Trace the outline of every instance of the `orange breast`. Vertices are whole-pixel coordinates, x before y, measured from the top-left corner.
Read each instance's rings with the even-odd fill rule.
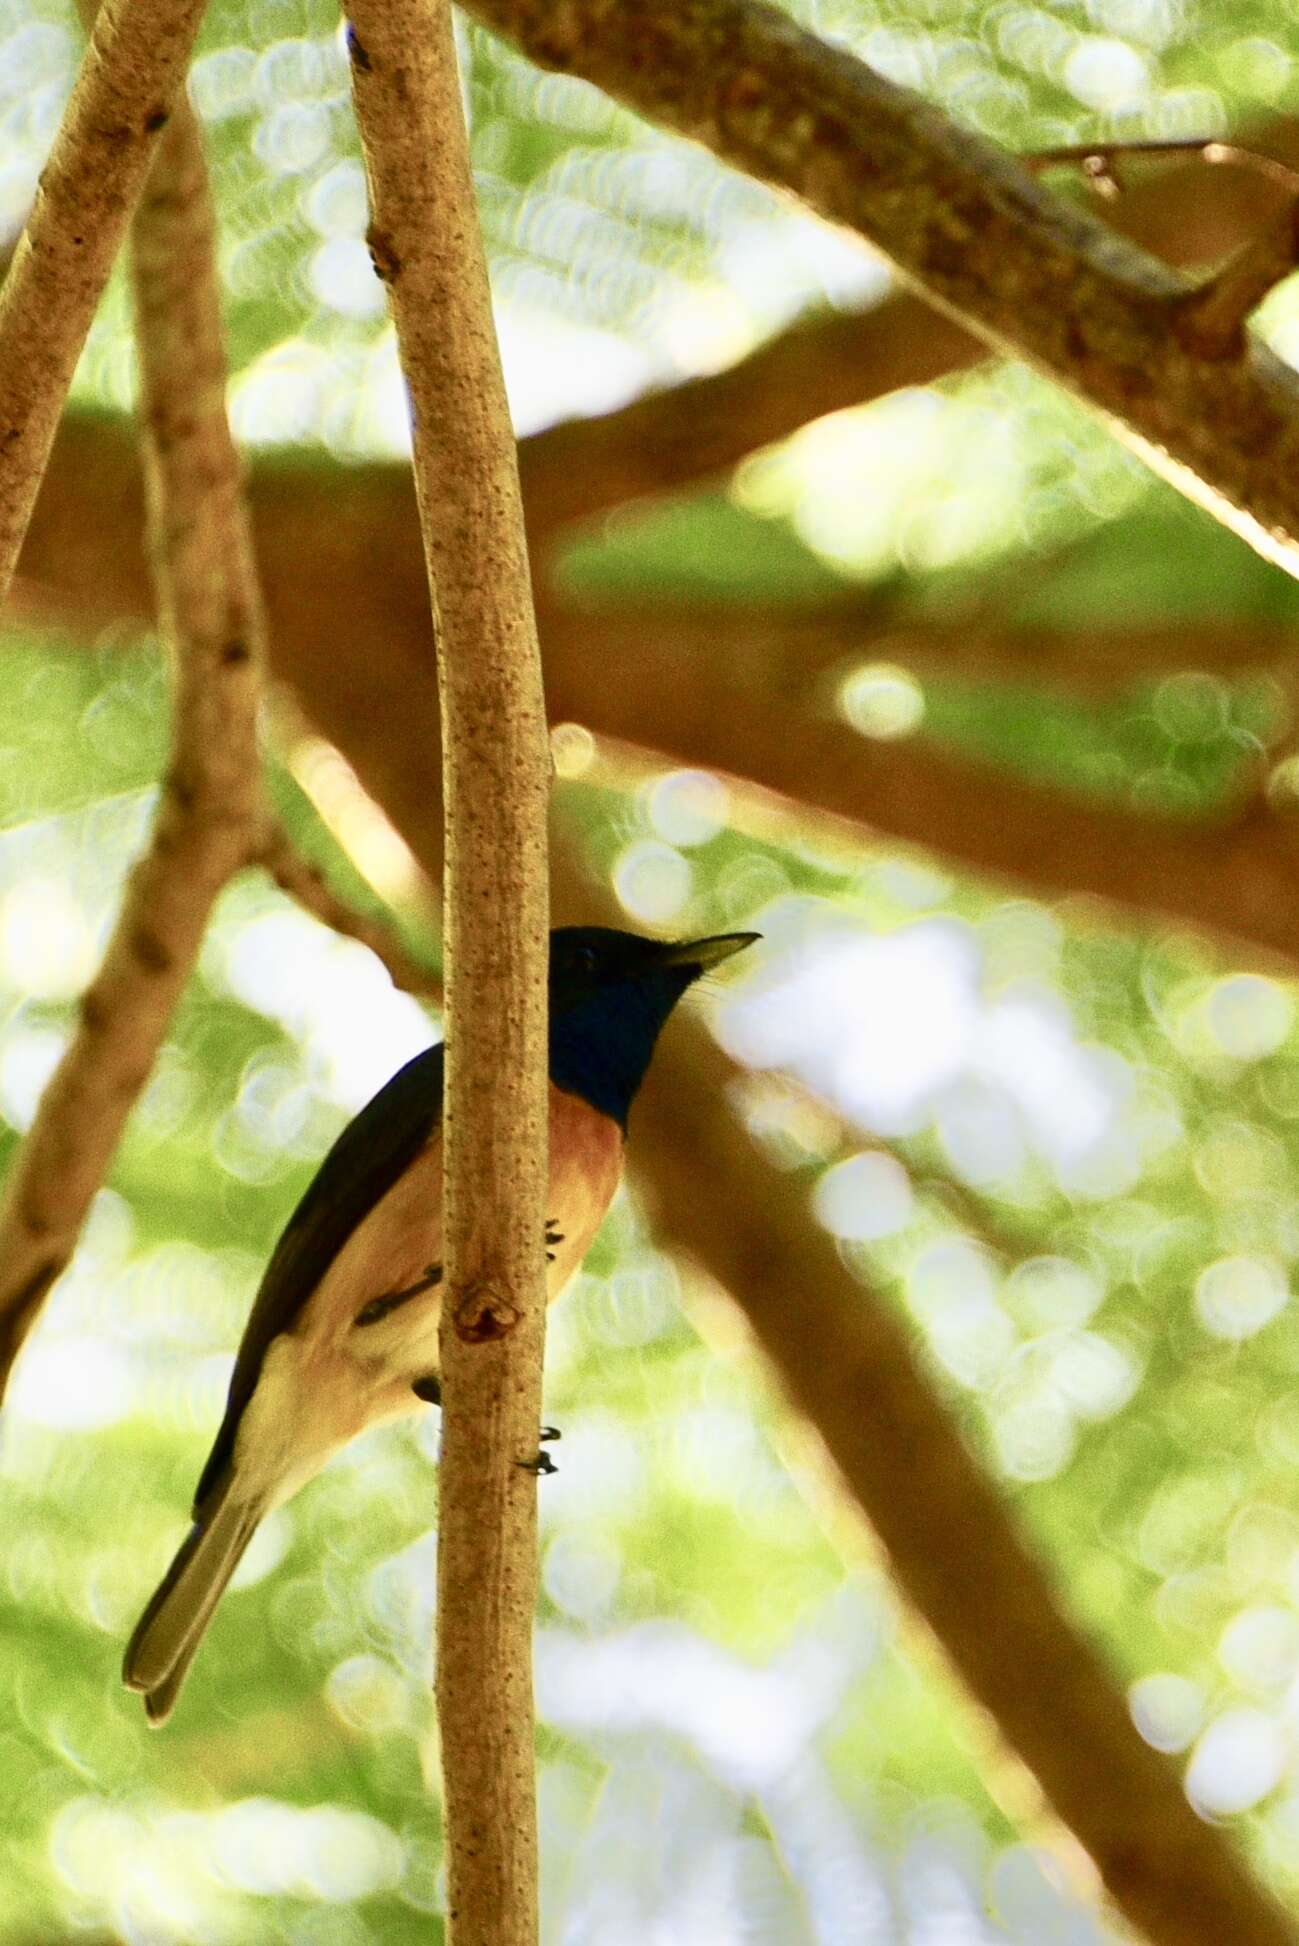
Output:
[[[551,1084],[549,1094],[550,1199],[546,1213],[563,1240],[556,1246],[548,1280],[552,1296],[562,1289],[585,1255],[617,1188],[623,1161],[623,1136],[616,1123],[576,1096]]]

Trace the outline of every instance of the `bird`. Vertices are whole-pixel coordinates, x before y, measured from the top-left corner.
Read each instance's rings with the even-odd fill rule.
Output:
[[[166,1721],[221,1596],[264,1514],[293,1496],[354,1435],[440,1399],[438,1364],[444,1042],[409,1060],[341,1132],[292,1214],[268,1261],[237,1352],[224,1416],[197,1485],[190,1530],[141,1617],[124,1652],[123,1682],[143,1697],[149,1723]],[[754,943],[758,934],[737,931],[673,944],[602,926],[557,928],[549,944],[547,1293],[556,1297],[586,1255],[619,1183],[629,1114],[662,1028],[681,997],[705,972]]]

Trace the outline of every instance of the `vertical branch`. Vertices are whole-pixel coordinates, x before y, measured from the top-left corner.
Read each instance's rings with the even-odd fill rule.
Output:
[[[371,253],[390,294],[414,416],[416,486],[438,634],[446,815],[445,935],[448,1015],[441,1366],[444,1392],[438,1568],[437,1685],[448,1829],[450,1934],[455,1946],[526,1946],[537,1938],[531,1658],[536,1575],[535,1482],[525,1465],[537,1455],[544,1318],[543,1244],[546,1170],[545,998],[547,914],[545,818],[550,763],[513,440],[492,323],[483,246],[478,232],[448,0],[355,0],[350,43],[355,100],[372,195]]]
[[[198,126],[184,101],[167,129],[132,229],[132,269],[141,365],[150,544],[160,617],[176,657],[173,744],[154,831],[132,875],[101,970],[83,998],[78,1027],[48,1087],[0,1202],[0,1384],[44,1295],[70,1256],[89,1203],[106,1174],[130,1110],[144,1085],[198,951],[214,899],[254,852],[263,815],[256,741],[262,623],[260,601],[241,497],[239,464],[225,415],[225,362],[211,210]]]
[[[140,191],[159,132],[167,121],[204,8],[204,0],[107,0],[95,28],[0,297],[0,601],[7,592],[75,366],[134,203]]]

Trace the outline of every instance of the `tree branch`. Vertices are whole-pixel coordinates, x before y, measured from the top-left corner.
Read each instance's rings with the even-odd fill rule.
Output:
[[[819,315],[800,320],[724,371],[656,390],[605,416],[561,423],[521,440],[519,452],[529,530],[534,548],[565,526],[643,497],[683,487],[724,471],[751,453],[827,413],[868,402],[904,386],[921,385],[981,362],[988,353],[978,339],[918,297],[898,291],[861,313]],[[1277,216],[1279,188],[1294,189],[1290,153],[1299,161],[1299,124],[1277,121],[1261,132],[1247,152],[1254,174],[1204,167],[1205,144],[1151,145],[1167,166],[1146,172],[1106,214],[1115,231],[1176,264],[1199,264],[1243,245]],[[1072,151],[1032,159],[1033,165],[1080,160]]]
[[[692,675],[714,664],[730,683],[810,701],[832,698],[838,680],[870,660],[898,664],[922,677],[966,684],[1001,682],[1089,699],[1110,697],[1181,671],[1208,671],[1224,678],[1289,670],[1299,651],[1299,631],[1289,625],[1255,618],[1066,628],[1005,620],[977,604],[943,617],[908,618],[889,598],[869,593],[781,606],[747,601],[590,603],[551,598],[542,606],[543,650],[547,667],[573,671],[572,686],[581,680],[582,661],[596,648],[633,665],[644,652]]]
[[[564,526],[643,497],[695,484],[819,416],[970,366],[986,356],[983,345],[923,301],[902,292],[863,313],[803,319],[725,371],[655,391],[609,414],[557,424],[519,442],[527,527],[535,550]],[[135,458],[118,425],[105,415],[74,413],[59,431],[22,562],[33,589],[69,589],[86,617],[136,612],[146,585],[135,551]],[[406,535],[413,582],[421,573],[408,469],[383,462],[343,467],[324,459],[261,455],[253,463],[251,486],[277,640],[292,640],[292,601],[279,605],[276,591],[304,560],[278,539],[287,522],[298,520],[360,580],[367,549],[395,523]],[[1276,193],[1257,177],[1185,164],[1155,171],[1128,190],[1110,213],[1116,228],[1176,262],[1201,262],[1236,247],[1276,213]],[[1299,155],[1299,125],[1281,122],[1260,136],[1281,154]]]
[[[156,144],[180,84],[203,9],[203,0],[107,0],[96,25],[0,297],[0,602],[8,590],[77,359]]]
[[[1299,962],[1299,854],[1285,813],[1260,807],[1248,818],[1227,823],[1181,822],[1087,801],[935,749],[930,742],[870,743],[837,719],[815,646],[765,625],[746,651],[742,676],[684,621],[647,630],[636,615],[603,610],[598,625],[570,606],[547,600],[540,615],[552,721],[580,720],[599,733],[650,745],[672,761],[713,766],[993,878],[1011,878],[1040,895],[1091,892],[1148,924],[1154,912],[1232,937],[1249,949]],[[440,795],[426,757],[438,734],[435,699],[422,675],[430,641],[425,587],[408,484],[395,468],[337,469],[281,459],[254,473],[275,672],[290,682],[321,732],[347,751],[363,782],[426,861],[440,857]],[[58,544],[66,541],[68,585],[110,589],[113,616],[135,605],[131,584],[111,582],[127,552],[108,558],[70,485],[77,466],[105,507],[129,499],[129,465],[116,434],[69,427],[67,507],[49,511],[41,566],[56,567]],[[1142,677],[1166,667],[1218,666],[1215,641],[1232,667],[1245,667],[1274,637],[1211,627],[1144,634]],[[383,642],[384,655],[340,659],[338,641]],[[1019,644],[1011,633],[997,638],[1010,675]],[[1052,657],[1070,658],[1069,637],[1046,638]],[[831,642],[832,669],[852,641]]]
[[[396,986],[418,997],[441,997],[442,981],[407,953],[388,921],[359,912],[332,890],[322,869],[303,855],[280,824],[274,822],[253,862],[260,863],[281,891],[342,937],[353,939],[369,948],[386,968]]]
[[[262,812],[256,734],[263,622],[241,499],[239,465],[223,409],[225,370],[211,209],[197,123],[182,101],[163,139],[132,229],[132,271],[141,362],[149,518],[160,618],[176,653],[173,743],[149,849],[133,871],[102,967],[82,1000],[79,1023],[7,1180],[0,1210],[0,1386],[46,1292],[68,1262],[90,1201],[106,1175],[126,1120],[145,1082],[194,963],[214,899],[256,847]]]
[[[1154,914],[1185,921],[1292,962],[1299,960],[1299,835],[1288,816],[1256,802],[1234,817],[1216,822],[1155,816],[1036,783],[1000,767],[944,750],[920,736],[884,742],[861,736],[833,713],[833,687],[778,645],[739,671],[700,657],[669,637],[614,631],[606,614],[596,681],[579,653],[547,655],[548,694],[554,721],[577,720],[599,734],[658,750],[668,761],[718,769],[779,793],[803,809],[819,809],[994,879],[1009,879],[1040,895],[1092,894],[1149,924]],[[549,649],[549,612],[541,610],[542,630]]]
[[[1093,1858],[1114,1903],[1153,1946],[1202,1946],[1206,1940],[1232,1941],[1234,1946],[1293,1946],[1296,1931],[1239,1863],[1224,1837],[1194,1816],[1172,1767],[1139,1739],[1110,1670],[1061,1608],[1059,1597],[934,1392],[893,1309],[849,1274],[834,1242],[809,1219],[805,1179],[772,1169],[718,1104],[733,1070],[700,1027],[681,1022],[667,1036],[637,1106],[637,1156],[653,1188],[661,1233],[734,1296],[793,1403],[817,1429],[849,1490],[886,1547],[900,1586],[936,1635],[965,1684],[1038,1779],[1055,1809]]]
[[[1231,358],[1211,355],[1175,330],[1188,286],[1171,270],[1129,247],[1082,211],[1043,191],[1026,170],[919,97],[887,81],[843,50],[820,41],[762,0],[574,0],[559,10],[542,0],[472,0],[472,11],[545,66],[581,74],[628,105],[705,145],[736,166],[798,194],[820,214],[854,228],[888,255],[908,282],[996,351],[1024,357],[1104,413],[1153,468],[1287,571],[1299,574],[1299,376],[1258,348]]]
[[[449,0],[353,0],[350,40],[354,93],[372,198],[371,256],[388,286],[413,407],[416,485],[438,632],[446,810],[445,927],[448,1026],[444,1148],[444,1294],[439,1335],[443,1406],[438,1563],[437,1690],[446,1807],[450,1936],[456,1946],[531,1946],[537,1935],[537,1858],[531,1668],[537,1566],[535,1480],[526,1468],[538,1451],[545,1299],[547,872],[546,829],[549,753],[514,444],[495,339],[462,112]],[[424,750],[416,773],[422,782],[432,766]]]

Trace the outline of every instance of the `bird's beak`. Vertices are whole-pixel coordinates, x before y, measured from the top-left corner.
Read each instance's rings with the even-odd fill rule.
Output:
[[[708,970],[747,948],[762,937],[754,932],[737,932],[663,946],[661,963],[670,966],[696,966],[703,970]]]

